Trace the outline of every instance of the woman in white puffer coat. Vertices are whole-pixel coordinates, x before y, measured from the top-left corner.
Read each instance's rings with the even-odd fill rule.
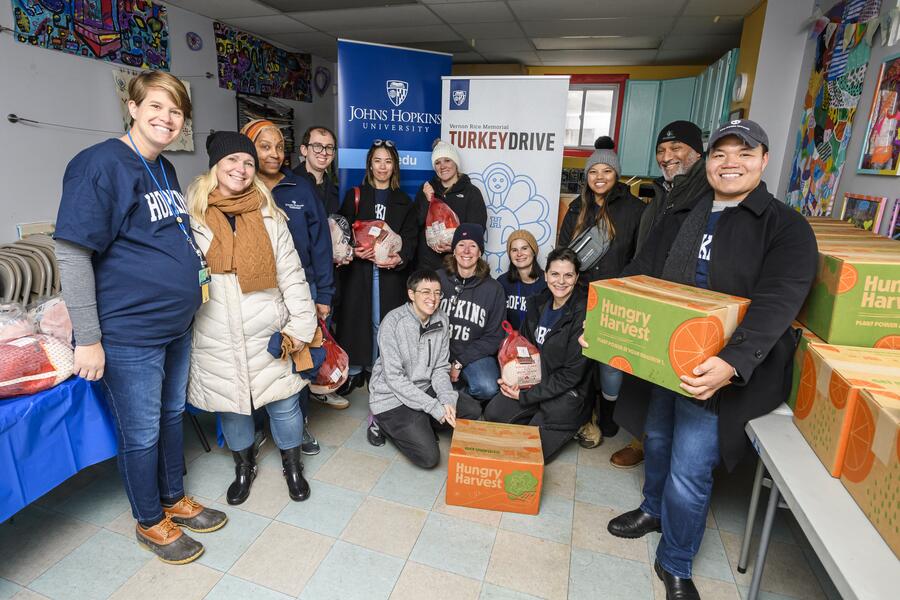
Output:
[[[256,175],[258,158],[252,141],[237,132],[216,132],[207,139],[210,171],[198,177],[188,189],[188,206],[194,238],[205,256],[211,273],[209,300],[197,312],[194,323],[188,402],[200,409],[219,413],[225,440],[234,457],[236,476],[226,495],[229,505],[245,502],[257,470],[253,448],[254,434],[253,409],[267,408],[273,439],[279,448],[290,497],[297,502],[307,499],[311,490],[302,473],[301,450],[303,419],[297,397],[307,382],[293,371],[293,361],[277,358],[268,349],[276,333],[289,338],[295,350],[312,340],[316,327],[315,309],[300,261],[287,226],[286,217],[274,203],[272,195]]]

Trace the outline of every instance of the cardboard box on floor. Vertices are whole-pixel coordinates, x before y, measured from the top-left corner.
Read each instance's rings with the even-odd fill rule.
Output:
[[[790,394],[786,402],[789,407],[794,411],[802,370],[802,366],[810,343],[823,343],[823,341],[812,332],[800,323],[796,321],[792,323],[792,327],[800,329],[802,333],[800,338],[793,358],[792,385]]]
[[[860,390],[866,389],[900,393],[900,351],[810,343],[805,355],[794,410],[794,422],[832,477],[840,477]]]
[[[586,321],[585,338],[589,345],[584,355],[681,394],[679,375],[690,375],[695,367],[722,349],[743,317],[750,303],[747,299],[643,276],[596,281],[590,284]]]
[[[863,390],[860,394],[852,422],[841,474],[841,481],[890,548],[900,559],[900,434],[900,395],[876,390]]]
[[[800,322],[829,344],[900,349],[900,243],[888,242],[882,248],[820,248],[817,276],[798,318]]]
[[[458,419],[450,445],[446,498],[446,504],[451,505],[536,515],[539,510],[544,465],[541,442],[538,427]]]

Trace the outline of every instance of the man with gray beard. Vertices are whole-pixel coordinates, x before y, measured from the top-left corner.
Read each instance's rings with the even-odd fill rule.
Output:
[[[657,138],[656,159],[663,175],[653,181],[655,196],[644,211],[637,235],[635,256],[639,253],[653,227],[661,221],[665,215],[683,207],[690,207],[709,189],[703,156],[702,132],[698,126],[688,121],[681,120],[670,123],[661,129]],[[625,469],[639,466],[645,458],[641,439],[634,439],[629,445],[614,453],[610,458],[611,465]],[[627,395],[629,388],[640,387],[640,381],[627,382],[620,395]]]

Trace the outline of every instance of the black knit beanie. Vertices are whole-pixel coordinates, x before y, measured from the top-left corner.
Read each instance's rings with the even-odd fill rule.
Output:
[[[691,122],[683,120],[679,120],[670,123],[661,129],[658,135],[656,144],[657,148],[662,142],[679,141],[689,146],[702,156],[704,152],[702,137],[702,133],[699,127]]]
[[[254,143],[246,136],[240,133],[233,131],[215,131],[208,136],[206,142],[206,146],[209,159],[209,167],[211,168],[223,158],[231,154],[241,152],[246,153],[252,156],[255,164],[258,166],[258,157]]]

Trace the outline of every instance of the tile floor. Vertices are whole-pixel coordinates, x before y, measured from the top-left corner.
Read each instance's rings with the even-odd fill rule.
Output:
[[[129,507],[112,460],[83,471],[0,526],[0,598],[119,599],[301,600],[454,599],[510,600],[543,599],[664,600],[664,591],[650,569],[656,538],[623,541],[606,533],[606,522],[619,512],[639,505],[643,470],[621,471],[608,466],[608,456],[627,442],[624,433],[589,451],[571,444],[547,467],[540,515],[528,516],[446,506],[444,499],[448,434],[441,434],[444,464],[431,472],[416,469],[391,446],[371,448],[365,440],[366,392],[356,391],[350,408],[342,412],[314,406],[310,422],[323,447],[321,454],[304,460],[313,495],[303,504],[289,501],[280,470],[280,458],[270,442],[265,445],[250,500],[238,508],[227,506],[223,495],[234,474],[231,456],[219,448],[205,454],[190,427],[186,427],[187,491],[203,502],[228,511],[229,523],[219,532],[196,536],[207,546],[204,555],[194,564],[176,567],[163,564],[135,544]],[[731,475],[721,474],[717,482],[706,533],[695,566],[695,580],[705,600],[746,598],[752,570],[740,575],[736,569],[754,464],[748,463]],[[764,600],[839,598],[790,513],[780,511],[763,580]],[[213,439],[212,420],[203,421]]]

